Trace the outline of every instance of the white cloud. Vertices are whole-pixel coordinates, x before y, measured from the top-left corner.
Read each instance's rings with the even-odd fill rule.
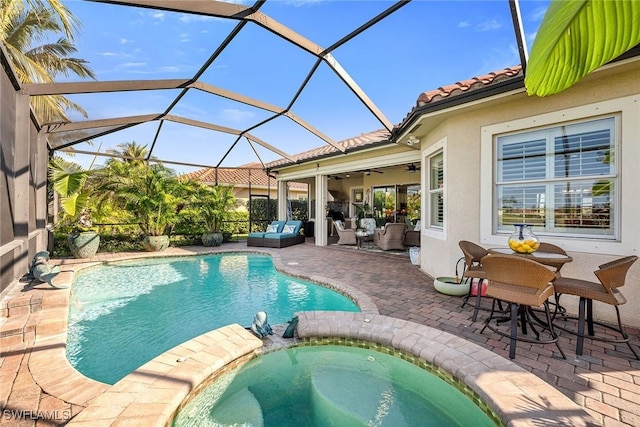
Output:
[[[122,67],[130,68],[135,67],[140,67],[145,66],[148,64],[144,62],[128,62],[130,63],[126,63],[122,64]]]
[[[494,19],[490,19],[478,24],[477,28],[481,31],[491,31],[499,29],[503,26],[498,21]]]
[[[164,20],[165,14],[162,12],[154,12],[149,15],[154,19],[156,19],[162,21]]]
[[[179,35],[180,41],[180,42],[184,43],[186,42],[190,42],[191,40],[188,34],[189,33],[183,33]]]
[[[515,44],[510,44],[506,49],[491,49],[485,52],[485,53],[482,57],[482,62],[480,66],[468,76],[470,78],[476,76],[482,75],[520,64],[520,58],[518,49]]]
[[[253,112],[248,111],[244,111],[236,109],[229,108],[222,110],[221,114],[223,118],[237,123],[246,121],[253,118],[255,116]]]
[[[116,53],[112,52],[98,52],[97,54],[101,56],[108,57],[115,57],[120,56]]]
[[[119,41],[119,44],[123,45],[128,44],[132,42],[133,41],[125,38],[121,38]]]
[[[159,68],[159,71],[163,72],[167,72],[174,73],[181,71],[179,67],[171,66],[163,66]]]
[[[324,2],[326,0],[287,0],[287,4],[297,7],[309,5],[312,5]]]
[[[531,13],[530,18],[532,20],[538,22],[536,21],[541,21],[544,16],[545,12],[546,14],[547,7],[538,7]]]
[[[209,16],[198,15],[192,14],[183,14],[178,18],[181,22],[185,23],[198,22],[208,21],[213,20],[220,19],[222,18],[218,18]]]
[[[467,21],[462,21],[458,23],[458,28],[465,28],[470,26],[470,23]]]

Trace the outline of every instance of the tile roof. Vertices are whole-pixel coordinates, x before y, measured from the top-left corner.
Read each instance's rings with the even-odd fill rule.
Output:
[[[414,114],[418,109],[427,105],[436,105],[441,102],[466,94],[474,92],[479,92],[500,83],[514,79],[523,76],[522,65],[517,65],[483,75],[460,81],[450,85],[442,86],[436,89],[421,93],[417,99],[416,104],[406,116],[402,122],[394,127],[394,131],[403,126]]]
[[[243,165],[233,168],[219,168],[217,173],[218,183],[225,185],[244,186],[248,186],[249,182],[253,186],[267,187],[269,185],[276,188],[277,184],[275,179],[271,178],[270,184],[267,174],[262,168],[261,163],[256,162]],[[191,179],[207,183],[216,183],[216,168],[205,168],[180,176],[183,178]],[[294,182],[290,182],[290,187],[296,189],[307,190],[307,184]]]
[[[340,141],[336,144],[349,151],[355,148],[372,147],[378,145],[389,144],[391,133],[385,129],[380,129]],[[292,162],[286,158],[282,158],[266,164],[266,168],[273,168],[277,166],[291,165],[296,163],[334,155],[341,154],[339,149],[327,144],[295,155],[296,162]]]
[[[498,83],[518,76],[522,74],[522,67],[520,65],[512,67],[508,67],[504,69],[458,82],[454,84],[443,86],[431,91],[421,93],[417,100],[417,106],[419,107],[429,103],[436,102],[443,99],[463,94],[462,93],[483,89],[490,85]]]

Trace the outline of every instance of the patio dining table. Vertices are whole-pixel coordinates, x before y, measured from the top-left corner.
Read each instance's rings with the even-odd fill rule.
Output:
[[[550,252],[536,251],[532,253],[518,253],[507,247],[503,247],[499,248],[491,248],[487,249],[488,253],[491,254],[508,255],[526,258],[536,261],[542,264],[555,267],[573,261],[572,257],[563,254]]]

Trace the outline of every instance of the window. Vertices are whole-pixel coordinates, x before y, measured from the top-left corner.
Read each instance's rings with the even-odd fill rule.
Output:
[[[496,169],[497,231],[512,231],[514,223],[534,224],[536,232],[555,234],[595,237],[614,239],[616,234],[616,220],[618,177],[616,157],[616,117],[600,119],[515,134],[496,137]]]
[[[429,201],[428,208],[429,228],[443,229],[444,223],[444,162],[443,151],[441,150],[427,158],[428,170],[428,191]]]

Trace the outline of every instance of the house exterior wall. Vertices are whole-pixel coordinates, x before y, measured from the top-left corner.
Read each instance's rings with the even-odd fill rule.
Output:
[[[597,281],[592,273],[601,264],[626,255],[638,255],[640,247],[640,190],[637,184],[640,180],[640,61],[636,60],[602,69],[566,91],[547,98],[528,97],[524,91],[449,111],[445,111],[422,117],[421,134],[415,134],[421,139],[423,158],[431,151],[433,144],[446,140],[445,153],[445,230],[422,230],[421,268],[431,276],[452,276],[456,262],[462,255],[458,245],[459,240],[475,241],[485,247],[506,246],[508,235],[495,233],[492,228],[493,180],[493,135],[501,132],[531,129],[611,113],[620,113],[621,148],[620,162],[621,238],[615,242],[605,242],[594,239],[544,236],[542,240],[562,246],[574,259],[563,267],[563,275]],[[621,307],[623,322],[640,327],[640,286],[632,286],[640,282],[640,261],[632,267],[627,276],[628,285],[621,290],[629,302]],[[596,317],[615,322],[615,310],[596,303],[594,309]],[[577,304],[570,304],[569,309],[575,311]],[[423,211],[427,202],[423,191]]]

